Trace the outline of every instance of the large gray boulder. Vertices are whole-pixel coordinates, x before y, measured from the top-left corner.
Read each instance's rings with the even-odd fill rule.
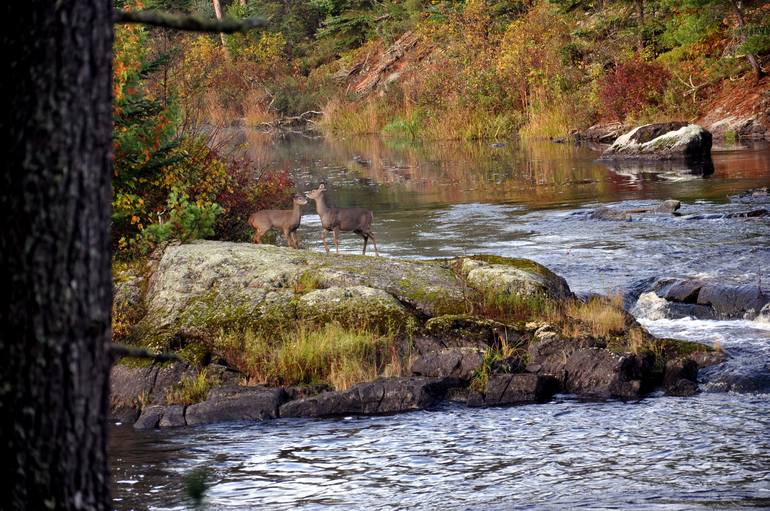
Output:
[[[651,124],[638,127],[618,137],[612,145],[602,153],[601,159],[641,159],[662,160],[681,159],[699,161],[710,159],[712,140],[711,134],[701,126],[679,122]]]
[[[525,297],[537,295],[557,300],[568,298],[572,295],[566,280],[536,262],[523,259],[487,258],[480,256],[476,258],[463,258],[460,270],[471,287],[483,292],[489,290],[518,295]]]
[[[352,415],[372,415],[405,412],[428,408],[442,399],[447,389],[455,383],[451,379],[437,378],[389,378],[356,385],[345,391],[325,392],[315,396],[288,402],[280,407],[280,417],[326,417]]]
[[[172,340],[202,341],[218,332],[232,328],[268,331],[297,320],[324,322],[334,320],[346,325],[391,328],[411,328],[418,319],[466,310],[468,289],[480,293],[502,293],[559,299],[572,295],[565,280],[534,261],[489,256],[465,257],[453,260],[415,261],[345,255],[333,255],[274,246],[210,241],[197,241],[192,243],[170,245],[160,252],[148,280],[142,303],[143,316],[132,330],[134,341],[158,350],[166,350]]]
[[[692,317],[700,319],[754,319],[762,316],[762,311],[770,302],[770,296],[763,291],[761,287],[755,284],[732,284],[705,279],[691,279],[665,278],[651,283],[645,292],[640,295],[634,307],[634,314],[652,319]]]

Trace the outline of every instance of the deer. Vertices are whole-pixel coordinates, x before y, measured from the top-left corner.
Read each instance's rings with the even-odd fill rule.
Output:
[[[322,183],[314,190],[305,193],[306,197],[315,201],[317,211],[320,217],[322,226],[321,239],[327,254],[330,250],[326,239],[326,231],[332,231],[337,254],[339,254],[339,232],[353,232],[363,237],[364,241],[363,250],[363,255],[366,255],[367,242],[371,237],[377,257],[379,256],[375,236],[371,229],[373,218],[372,211],[362,208],[338,208],[329,206],[325,199],[326,186]]]
[[[306,198],[300,195],[293,196],[293,209],[289,210],[263,210],[252,213],[248,220],[249,225],[255,230],[252,240],[255,244],[260,244],[262,238],[269,230],[273,229],[280,230],[286,239],[290,247],[297,249],[299,248],[299,243],[295,233],[301,222],[301,206],[306,205],[308,202]]]

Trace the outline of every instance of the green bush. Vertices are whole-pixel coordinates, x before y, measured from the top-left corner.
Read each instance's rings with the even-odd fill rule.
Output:
[[[168,197],[167,204],[168,220],[150,225],[143,230],[141,242],[145,252],[160,243],[173,239],[185,242],[210,236],[214,234],[214,227],[217,217],[222,211],[222,207],[216,203],[191,203],[187,195],[173,190]]]

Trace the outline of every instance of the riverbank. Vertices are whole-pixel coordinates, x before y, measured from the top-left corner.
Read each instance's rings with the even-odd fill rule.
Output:
[[[533,261],[489,256],[465,257],[422,262],[346,255],[334,256],[273,246],[203,241],[166,247],[147,262],[116,275],[115,311],[117,339],[160,352],[174,351],[182,360],[161,366],[127,359],[113,369],[112,414],[140,428],[270,418],[392,413],[428,408],[446,399],[476,407],[548,401],[557,391],[590,397],[636,399],[663,385],[669,394],[688,395],[695,393],[698,368],[724,359],[705,345],[654,338],[623,310],[622,303],[605,297],[575,298],[565,280]]]

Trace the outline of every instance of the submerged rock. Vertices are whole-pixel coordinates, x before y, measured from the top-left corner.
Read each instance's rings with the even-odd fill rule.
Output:
[[[743,203],[747,204],[760,203],[770,203],[770,187],[759,187],[761,188],[756,188],[745,191],[738,194],[729,196],[730,201],[734,203]]]
[[[595,220],[614,221],[632,221],[631,214],[623,210],[603,206],[591,211],[590,218]]]
[[[665,160],[674,159],[697,160],[701,161],[710,159],[712,140],[711,134],[700,126],[681,122],[650,124],[638,127],[617,138],[613,144],[602,154],[601,159],[642,159]]]
[[[443,398],[448,388],[457,385],[451,379],[437,378],[389,378],[356,385],[345,391],[325,392],[315,396],[288,402],[280,407],[280,417],[326,417],[352,415],[370,415],[394,413],[424,409],[434,405]]]
[[[603,206],[596,209],[590,213],[589,218],[597,220],[622,221],[631,221],[634,214],[675,214],[681,208],[681,201],[669,199],[664,201],[657,205],[649,207],[624,210]]]

